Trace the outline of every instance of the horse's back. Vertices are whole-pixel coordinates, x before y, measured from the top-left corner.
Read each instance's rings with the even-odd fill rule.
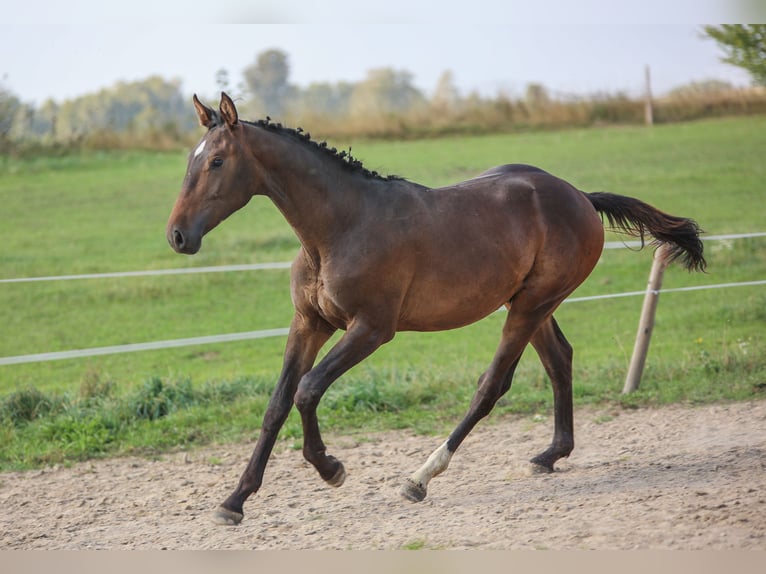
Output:
[[[546,171],[538,167],[526,164],[505,164],[491,168],[480,174],[479,177],[495,175],[512,174],[535,173],[539,173],[550,174]]]

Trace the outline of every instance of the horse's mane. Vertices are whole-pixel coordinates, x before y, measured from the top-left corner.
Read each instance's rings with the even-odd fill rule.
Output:
[[[268,115],[266,118],[255,121],[251,121],[239,120],[243,123],[265,129],[275,133],[286,135],[293,138],[299,143],[313,148],[318,150],[326,156],[339,163],[350,171],[360,173],[371,178],[386,181],[400,180],[403,178],[393,175],[383,176],[376,171],[372,171],[366,168],[361,161],[352,156],[350,146],[348,151],[342,151],[338,150],[334,147],[328,147],[328,143],[324,141],[319,142],[312,139],[310,133],[299,127],[294,129],[284,126],[280,123],[274,123]]]

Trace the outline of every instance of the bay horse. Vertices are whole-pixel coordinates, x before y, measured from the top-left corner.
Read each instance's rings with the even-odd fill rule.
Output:
[[[668,215],[637,199],[609,193],[585,193],[541,169],[517,163],[495,167],[468,181],[437,189],[369,171],[357,159],[316,142],[303,130],[286,128],[267,119],[254,122],[241,121],[232,98],[223,92],[217,112],[192,98],[200,124],[208,130],[189,156],[186,175],[166,228],[167,241],[178,253],[193,254],[200,249],[202,237],[256,195],[267,195],[291,225],[302,245],[292,265],[290,288],[295,311],[288,334],[282,370],[264,416],[261,431],[250,460],[234,492],[215,510],[214,519],[221,524],[238,524],[243,518],[243,502],[261,486],[264,470],[278,434],[294,403],[300,414],[304,436],[303,454],[328,484],[340,487],[346,475],[342,462],[327,453],[318,427],[317,406],[329,385],[403,330],[430,331],[452,329],[476,322],[505,305],[507,312],[498,348],[487,370],[482,374],[467,413],[447,439],[405,483],[400,493],[412,502],[423,501],[429,480],[445,470],[459,445],[510,387],[514,371],[528,342],[534,347],[551,381],[554,400],[554,433],[550,446],[530,461],[539,469],[552,473],[556,461],[573,451],[572,349],[553,317],[554,310],[589,276],[603,250],[605,215],[611,227],[635,236],[652,235],[655,244],[665,243],[668,262],[679,258],[688,270],[705,270],[700,230],[694,220]],[[319,350],[338,329],[346,332],[315,366]]]

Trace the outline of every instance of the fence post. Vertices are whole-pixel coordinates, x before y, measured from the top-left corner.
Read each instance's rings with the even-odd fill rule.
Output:
[[[644,300],[633,351],[622,394],[628,394],[637,390],[642,376],[654,325],[657,306],[665,268],[667,264],[665,256],[666,244],[662,244],[655,252]]]
[[[645,84],[644,105],[645,125],[652,126],[654,122],[653,115],[653,109],[650,74],[650,68],[647,64],[645,67]]]

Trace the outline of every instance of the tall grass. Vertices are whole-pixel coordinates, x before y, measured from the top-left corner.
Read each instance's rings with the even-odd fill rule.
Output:
[[[467,97],[451,105],[428,105],[394,114],[377,113],[360,116],[330,116],[314,114],[289,114],[284,120],[293,125],[311,126],[312,132],[330,138],[418,139],[454,135],[482,135],[498,133],[512,133],[612,125],[641,125],[645,123],[644,100],[630,97],[621,93],[606,93],[584,97],[532,100],[501,95],[495,98]],[[757,88],[683,92],[653,99],[654,122],[658,124],[684,122],[706,118],[766,114],[766,90]]]
[[[257,413],[263,413],[270,389],[262,380],[242,379],[194,387],[188,379],[169,381],[154,376],[139,386],[123,394],[116,394],[108,384],[78,395],[46,393],[30,388],[11,393],[0,402],[0,433],[4,438],[0,447],[0,468],[14,468],[84,459],[109,453],[150,452],[163,447],[204,442],[210,429],[204,426],[186,425],[197,417],[204,421],[216,410],[221,411],[234,401],[242,400]]]
[[[120,454],[154,454],[170,449],[186,449],[212,442],[250,438],[258,431],[274,383],[271,377],[244,378],[193,385],[189,379],[172,380],[154,377],[120,395],[110,384],[101,384],[77,395],[46,393],[30,388],[12,393],[0,401],[0,470],[21,469]],[[318,411],[325,430],[349,433],[402,428],[421,433],[448,433],[464,413],[473,392],[476,372],[461,371],[449,373],[388,364],[366,366],[329,390]],[[588,404],[609,404],[614,408],[632,408],[682,402],[692,404],[766,397],[761,343],[750,348],[741,341],[721,352],[712,353],[700,348],[671,362],[649,364],[640,391],[627,396],[619,394],[619,382],[624,373],[624,363],[615,361],[576,367],[574,394],[578,408]],[[510,413],[531,415],[548,412],[552,405],[550,383],[535,361],[525,360],[517,372],[513,390],[499,401],[491,417],[497,418]],[[285,446],[300,446],[301,424],[294,410],[280,434]]]

